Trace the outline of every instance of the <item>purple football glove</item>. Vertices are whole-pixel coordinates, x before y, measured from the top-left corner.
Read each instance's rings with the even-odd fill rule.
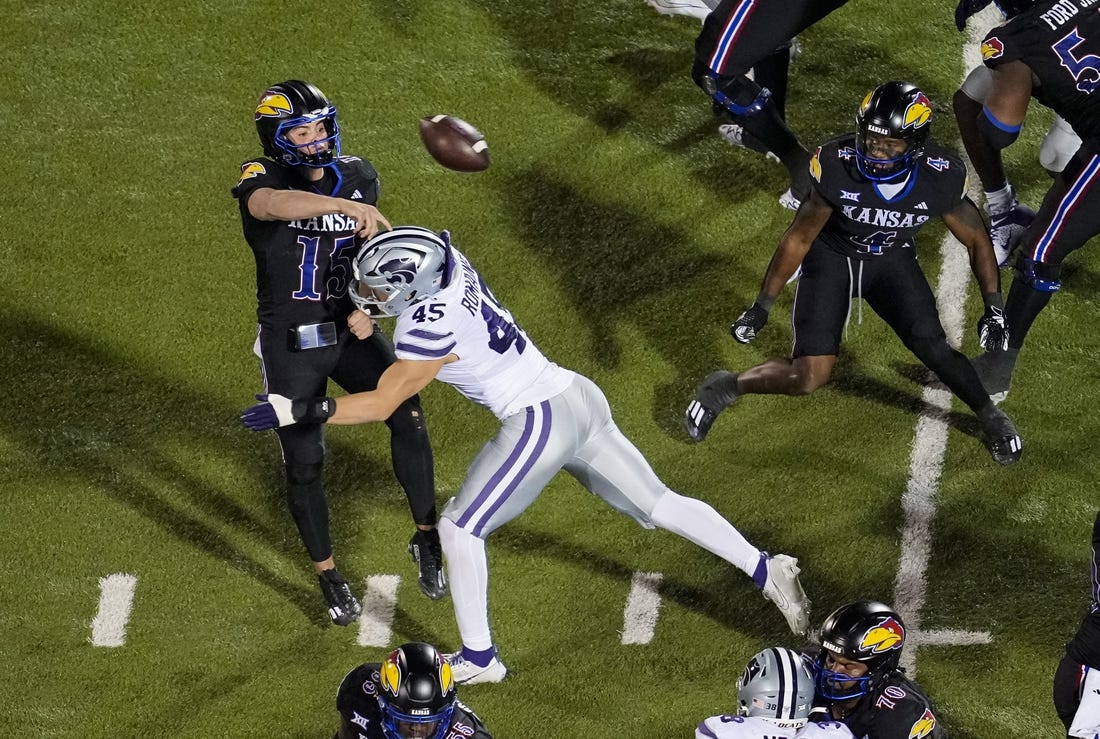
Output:
[[[290,399],[278,394],[259,394],[254,397],[261,402],[246,409],[240,414],[240,421],[246,427],[254,431],[264,431],[295,423],[292,410],[292,403]]]

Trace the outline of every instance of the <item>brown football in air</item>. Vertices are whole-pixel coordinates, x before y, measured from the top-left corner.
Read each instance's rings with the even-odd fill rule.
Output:
[[[469,123],[457,117],[445,115],[437,115],[420,119],[420,137],[429,154],[440,164],[450,169],[462,172],[476,172],[485,170],[490,164],[488,148],[483,135]]]

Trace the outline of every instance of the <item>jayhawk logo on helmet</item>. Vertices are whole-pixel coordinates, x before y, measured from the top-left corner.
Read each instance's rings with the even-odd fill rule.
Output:
[[[393,651],[386,659],[383,663],[380,670],[380,684],[385,691],[395,697],[400,690],[401,684],[401,669],[397,662],[399,655],[399,651]]]
[[[869,90],[861,102],[860,111],[861,114],[865,112],[868,108],[870,104],[873,95],[875,90]]]
[[[932,735],[936,725],[936,718],[930,709],[925,709],[924,713],[911,727],[909,735],[909,739],[921,739]]]
[[[906,109],[904,116],[903,129],[912,128],[917,129],[922,127],[928,123],[932,116],[932,106],[930,101],[924,93],[920,91]]]
[[[248,162],[241,165],[241,174],[238,183],[239,184],[245,180],[267,173],[265,168],[260,162]]]
[[[452,669],[450,663],[445,660],[440,660],[439,673],[441,690],[444,695],[450,693],[454,684]]]
[[[1002,42],[996,37],[991,37],[981,43],[981,53],[983,61],[1000,57],[1004,52],[1004,47]]]
[[[879,654],[892,650],[902,648],[905,636],[904,629],[900,622],[892,617],[884,617],[877,626],[872,627],[865,632],[859,644],[859,652],[869,651],[873,654]]]
[[[266,117],[276,117],[287,114],[292,113],[292,106],[287,96],[281,93],[265,93],[262,97],[257,105],[255,113],[255,118]]]

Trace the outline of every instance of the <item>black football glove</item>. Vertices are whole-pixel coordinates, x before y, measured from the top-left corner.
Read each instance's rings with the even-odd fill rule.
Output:
[[[986,351],[1008,350],[1009,331],[1003,311],[1000,307],[993,305],[988,305],[977,326],[980,346]]]
[[[769,311],[755,303],[740,315],[730,327],[731,334],[736,341],[745,344],[750,343],[764,327],[767,323]]]
[[[335,402],[331,397],[299,399],[293,400],[278,394],[260,394],[255,396],[260,403],[243,411],[240,416],[241,424],[254,431],[269,430],[296,423],[324,423],[335,411]]]

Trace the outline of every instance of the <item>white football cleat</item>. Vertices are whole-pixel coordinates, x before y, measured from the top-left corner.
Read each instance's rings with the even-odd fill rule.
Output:
[[[777,554],[767,559],[767,577],[763,592],[764,596],[773,602],[779,608],[793,633],[800,636],[805,635],[809,628],[809,616],[810,602],[799,581],[798,576],[800,569],[797,565],[797,559],[783,554]]]
[[[693,17],[702,21],[713,9],[701,0],[646,0],[649,5],[662,15],[677,15]]]
[[[475,664],[465,659],[459,651],[455,653],[444,655],[445,660],[450,664],[455,682],[459,684],[498,683],[504,679],[507,673],[507,668],[496,656],[484,667]]]
[[[799,209],[801,202],[793,193],[791,189],[788,188],[779,198],[779,204],[783,207],[789,210],[796,211]]]
[[[990,214],[991,224],[990,233],[998,266],[1003,268],[1010,266],[1010,258],[1013,251],[1034,219],[1036,214],[1029,208],[1014,200],[1012,206],[1006,210],[996,214]]]

